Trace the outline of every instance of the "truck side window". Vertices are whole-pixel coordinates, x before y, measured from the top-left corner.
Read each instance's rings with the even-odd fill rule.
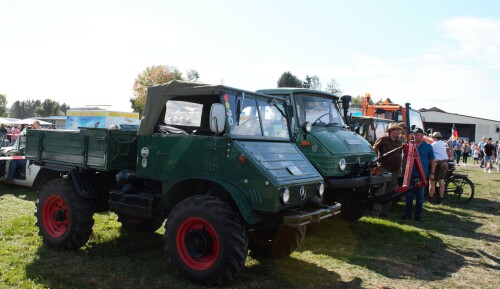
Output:
[[[264,136],[276,137],[285,138],[289,138],[287,122],[286,119],[275,106],[270,105],[268,102],[262,101],[258,102],[261,118],[262,116],[262,125],[264,132]]]
[[[256,100],[251,98],[246,98],[241,105],[241,109],[239,117],[239,122],[235,122],[232,128],[232,133],[239,135],[258,136],[262,136],[259,113],[257,109]]]
[[[169,100],[166,105],[165,122],[168,125],[173,125],[188,126],[199,127],[201,123],[202,113],[203,109],[203,105],[196,103],[181,101]]]

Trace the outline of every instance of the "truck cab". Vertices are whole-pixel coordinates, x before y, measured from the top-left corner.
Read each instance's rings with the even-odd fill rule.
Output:
[[[408,131],[413,126],[424,129],[423,120],[420,112],[411,108],[409,103],[407,103],[403,106],[392,102],[390,99],[382,100],[382,99],[375,103],[372,103],[371,96],[368,92],[362,99],[362,116],[369,117],[373,117],[386,119],[395,122],[403,122],[407,125]]]
[[[95,128],[82,128],[78,131],[28,131],[27,157],[42,168],[39,176],[54,176],[39,190],[36,216],[40,234],[47,245],[60,249],[78,249],[86,243],[91,233],[94,212],[111,210],[116,213],[123,229],[144,232],[154,232],[165,222],[165,248],[170,261],[179,274],[197,283],[212,286],[225,284],[242,270],[249,250],[255,256],[276,258],[287,256],[295,250],[305,237],[305,226],[340,213],[340,203],[321,204],[324,188],[323,178],[292,141],[289,118],[286,106],[286,99],[224,86],[173,81],[166,84],[149,88],[143,117],[138,132]]]
[[[364,138],[373,146],[376,140],[386,134],[386,131],[390,123],[394,122],[387,119],[382,118],[361,116],[356,116],[352,115],[351,120],[352,121],[351,126],[354,130],[354,131],[360,135]]]
[[[362,217],[365,211],[376,199],[372,194],[377,189],[387,184],[390,180],[390,174],[371,175],[371,166],[376,156],[371,146],[364,138],[349,129],[340,111],[339,103],[342,103],[338,96],[326,92],[299,88],[260,89],[257,92],[277,97],[284,97],[290,105],[293,116],[291,122],[292,138],[299,148],[325,179],[325,194],[323,199],[325,203],[341,202],[342,206],[342,215],[348,220],[356,220]],[[343,101],[348,102],[347,96]]]

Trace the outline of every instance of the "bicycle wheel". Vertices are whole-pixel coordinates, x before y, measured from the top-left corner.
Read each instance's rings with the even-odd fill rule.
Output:
[[[473,198],[474,194],[474,184],[465,176],[453,176],[447,180],[445,185],[446,189],[445,195],[446,199],[452,203],[462,204],[466,204],[470,202]]]

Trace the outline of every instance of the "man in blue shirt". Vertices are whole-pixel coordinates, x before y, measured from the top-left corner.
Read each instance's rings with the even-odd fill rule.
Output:
[[[434,180],[434,176],[436,165],[433,149],[431,145],[424,141],[424,131],[420,128],[416,128],[412,133],[414,137],[414,141],[418,151],[419,156],[426,179]],[[422,213],[423,213],[424,193],[424,187],[420,188],[417,187],[416,191],[412,190],[408,191],[406,198],[405,215],[403,216],[403,220],[409,219],[411,217],[413,209],[413,201],[415,194],[416,196],[415,220],[423,222]],[[410,186],[414,186],[418,182],[420,177],[415,163],[412,170]],[[429,174],[429,164],[431,169]]]

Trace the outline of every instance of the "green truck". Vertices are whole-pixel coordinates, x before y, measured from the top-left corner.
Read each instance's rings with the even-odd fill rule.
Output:
[[[324,189],[323,179],[292,141],[285,99],[218,85],[209,85],[175,81],[149,88],[143,118],[138,132],[95,128],[82,128],[78,131],[28,130],[26,157],[41,167],[35,183],[40,187],[36,204],[37,226],[45,244],[58,249],[78,249],[87,242],[92,232],[93,214],[109,210],[116,213],[123,229],[153,233],[165,222],[165,248],[170,262],[180,275],[203,285],[222,285],[229,281],[242,270],[249,250],[254,256],[271,257],[283,257],[293,252],[304,238],[306,225],[340,213],[340,204],[322,205],[321,200]]]
[[[329,205],[339,201],[342,205],[342,215],[346,220],[355,221],[362,217],[366,209],[378,202],[387,202],[388,194],[379,197],[375,197],[375,191],[380,188],[385,189],[391,180],[391,173],[377,174],[372,174],[372,169],[376,155],[370,144],[362,137],[351,130],[342,115],[346,115],[349,107],[350,96],[344,96],[340,98],[333,94],[321,91],[299,88],[277,88],[260,90],[256,92],[276,97],[285,98],[292,107],[293,115],[291,123],[292,137],[302,152],[325,179],[325,189],[324,202]],[[341,112],[339,104],[342,104],[343,114]]]

